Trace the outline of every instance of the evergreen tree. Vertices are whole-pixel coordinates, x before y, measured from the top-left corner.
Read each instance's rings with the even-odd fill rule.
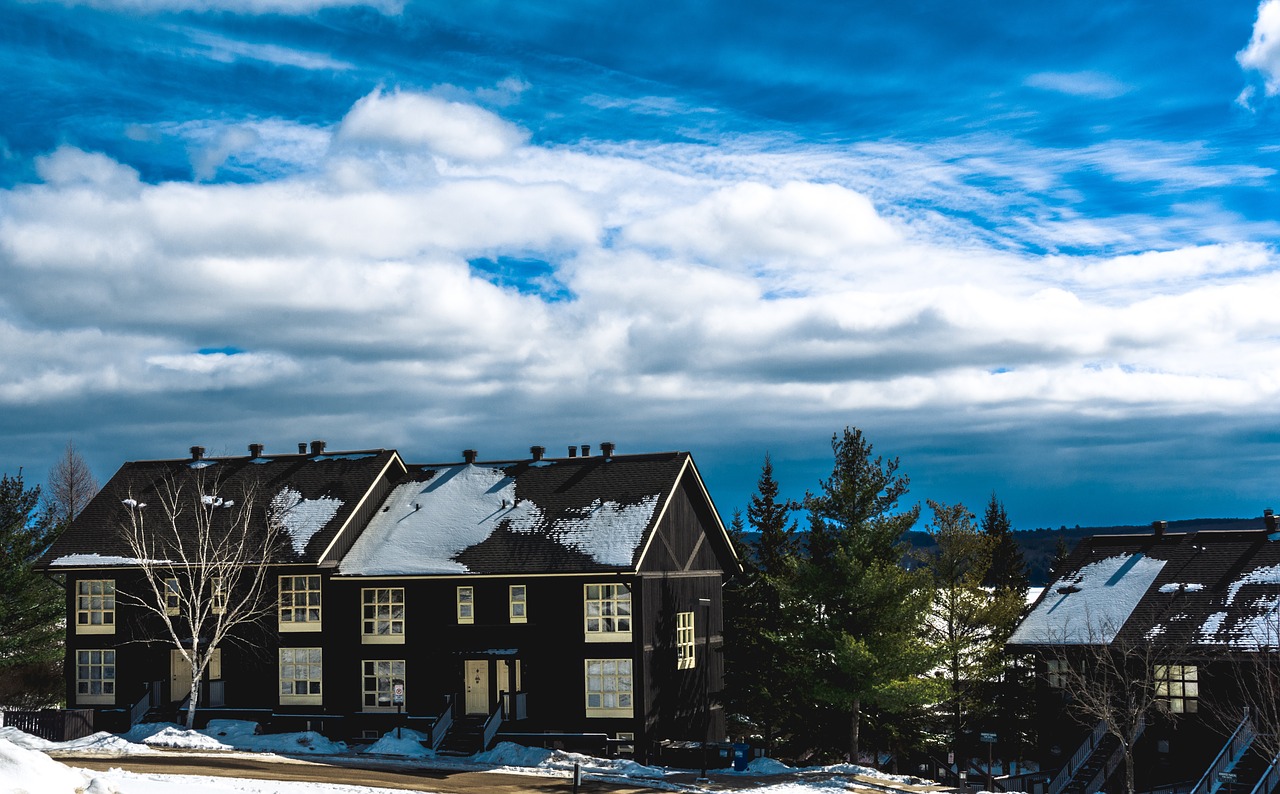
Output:
[[[831,477],[821,481],[819,493],[805,496],[811,522],[808,555],[800,580],[808,654],[816,667],[809,676],[814,700],[842,714],[848,732],[847,755],[858,758],[863,707],[872,705],[898,711],[927,699],[929,686],[921,674],[931,666],[931,652],[919,639],[931,598],[927,571],[906,571],[900,564],[904,552],[902,538],[918,518],[919,505],[898,511],[898,503],[908,490],[909,479],[898,473],[899,460],[872,457],[872,446],[857,428],[849,428],[831,438],[835,461]]]
[[[726,650],[726,684],[732,709],[759,728],[767,751],[771,751],[777,736],[792,722],[798,706],[799,648],[795,640],[791,600],[798,563],[793,523],[788,526],[789,516],[797,507],[791,500],[780,500],[770,458],[766,455],[761,474],[747,511],[748,525],[759,535],[754,546],[741,555],[744,572],[726,592],[726,610],[730,617],[732,631]],[[742,536],[741,513],[735,513],[736,532]]]
[[[1051,584],[1060,575],[1071,552],[1069,545],[1064,537],[1059,536],[1056,543],[1053,557],[1051,561],[1049,570],[1050,574],[1049,580]]]
[[[990,578],[998,536],[977,529],[973,516],[963,504],[947,505],[929,500],[935,518],[927,529],[937,547],[925,560],[934,577],[935,597],[928,629],[932,642],[941,654],[947,689],[944,702],[952,738],[951,748],[964,753],[963,738],[973,722],[990,717],[993,694],[1004,670],[1004,644],[1022,612],[1025,599],[1021,592],[1011,587],[990,589],[982,584]]]
[[[64,616],[65,598],[57,585],[33,569],[33,563],[54,540],[59,527],[49,512],[40,510],[40,487],[26,488],[20,471],[16,476],[0,475],[0,703],[12,706],[35,707],[56,703],[62,696],[61,662],[63,654],[61,622]]]
[[[990,497],[981,524],[981,531],[992,540],[990,566],[983,580],[983,585],[1000,590],[1012,590],[1025,595],[1029,584],[1028,570],[1022,551],[1014,537],[1010,522],[1004,506],[993,491]]]

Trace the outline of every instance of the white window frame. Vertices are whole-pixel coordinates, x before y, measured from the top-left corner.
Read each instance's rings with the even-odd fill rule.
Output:
[[[405,587],[379,587],[377,588],[361,588],[361,635],[363,644],[405,644]]]
[[[693,669],[696,665],[696,641],[694,612],[678,612],[676,616],[676,637],[677,669]]]
[[[526,623],[528,619],[527,610],[528,603],[527,598],[528,593],[526,584],[509,585],[509,623]]]
[[[634,664],[631,658],[611,659],[584,659],[584,690],[585,716],[589,718],[629,718],[634,716]]]
[[[1156,695],[1172,714],[1198,714],[1198,667],[1194,665],[1154,665],[1154,674]]]
[[[227,605],[227,593],[223,585],[224,579],[221,577],[212,577],[210,585],[211,589],[210,598],[211,608],[212,614],[218,615],[225,614]]]
[[[461,625],[469,625],[475,623],[475,595],[473,586],[456,586],[456,613],[457,623]]]
[[[405,660],[363,660],[361,667],[362,712],[396,712],[397,708],[393,701],[393,686],[396,681],[405,682]],[[369,705],[372,698],[374,705]],[[381,699],[385,696],[385,702]]]
[[[116,701],[115,694],[116,672],[116,651],[112,649],[86,649],[76,651],[76,703],[87,705],[114,705]]]
[[[77,581],[76,598],[76,634],[114,634],[116,630],[115,579],[83,579]]]
[[[291,647],[279,649],[278,680],[281,705],[319,705],[323,703],[323,650],[317,647]],[[300,694],[297,692],[298,684],[303,684],[306,691]]]
[[[583,585],[584,638],[586,642],[609,642],[630,641],[632,637],[632,595],[629,585],[621,583],[589,583]]]
[[[321,606],[322,584],[321,576],[314,574],[280,576],[278,583],[278,612],[279,632],[297,632],[320,631],[322,627],[322,610]],[[302,596],[303,603],[298,603],[298,596]],[[285,604],[287,594],[289,605]]]
[[[180,598],[179,579],[172,577],[164,578],[164,587],[165,613],[170,616],[175,616],[180,614]]]

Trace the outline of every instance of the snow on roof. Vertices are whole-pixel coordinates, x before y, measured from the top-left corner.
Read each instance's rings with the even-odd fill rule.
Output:
[[[460,553],[487,540],[500,526],[511,533],[542,534],[564,547],[587,555],[601,565],[629,566],[657,507],[658,495],[646,497],[636,504],[627,505],[599,499],[562,517],[549,519],[541,506],[528,499],[518,499],[515,479],[502,469],[468,463],[435,469],[430,480],[404,483],[396,487],[340,564],[339,573],[357,575],[438,574],[469,572],[467,566],[456,559]]]
[[[1089,563],[1073,574],[1068,574],[1057,582],[1011,636],[1009,644],[1110,644],[1164,567],[1166,561],[1150,558],[1141,553],[1115,555]]]
[[[139,558],[107,555],[100,555],[96,553],[66,555],[55,559],[48,564],[52,566],[76,567],[83,566],[91,567],[100,566],[125,565],[135,566],[143,564],[143,560]],[[158,564],[171,564],[172,560],[152,560],[148,562]]]
[[[1280,565],[1260,567],[1242,575],[1229,586],[1224,604],[1227,608],[1240,616],[1238,620],[1229,623],[1229,611],[1221,611],[1211,614],[1200,628],[1198,641],[1205,644],[1225,645],[1242,649],[1280,648],[1280,594],[1273,592],[1265,593],[1242,604],[1236,604],[1237,598],[1244,587],[1251,585],[1280,585]]]
[[[329,522],[343,505],[343,501],[335,498],[323,497],[315,499],[304,499],[300,492],[286,486],[271,499],[270,508],[273,517],[279,520],[290,537],[294,549],[299,555],[303,554],[310,539]]]

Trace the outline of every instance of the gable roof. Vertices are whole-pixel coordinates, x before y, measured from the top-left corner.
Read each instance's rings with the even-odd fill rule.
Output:
[[[340,575],[398,575],[597,572],[633,570],[691,456],[686,452],[568,458],[530,461],[411,466],[387,496],[383,504],[337,568]]]
[[[315,563],[343,526],[352,518],[361,501],[384,472],[403,470],[396,452],[388,450],[126,462],[37,563],[51,568],[136,564],[128,545],[117,529],[129,523],[127,499],[160,512],[160,491],[174,485],[190,491],[190,498],[235,499],[254,492],[253,522],[264,527],[268,510],[281,521],[288,543],[281,546],[275,562]],[[194,532],[194,526],[184,519],[179,521],[179,532]]]
[[[1257,530],[1091,537],[1081,542],[1065,563],[1062,575],[1045,590],[1010,638],[1009,645],[1024,646],[1130,643],[1156,639],[1186,647],[1246,649],[1280,648],[1280,535],[1260,523]]]

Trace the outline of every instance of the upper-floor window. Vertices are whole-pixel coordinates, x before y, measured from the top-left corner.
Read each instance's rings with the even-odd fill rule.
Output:
[[[470,586],[459,586],[456,590],[457,623],[462,624],[470,624],[474,623],[474,588]]]
[[[114,580],[79,580],[77,584],[76,631],[81,634],[108,633],[115,633],[115,587]]]
[[[227,594],[223,583],[224,581],[222,577],[213,577],[211,580],[211,591],[210,596],[211,606],[213,614],[224,614],[227,606]]]
[[[361,590],[362,596],[362,642],[366,644],[400,644],[404,643],[405,627],[405,588],[366,588]]]
[[[631,592],[627,584],[586,584],[584,588],[585,637],[587,641],[629,641],[631,637],[632,622],[631,613]]]
[[[321,648],[279,648],[279,659],[280,703],[284,705],[295,704],[322,704],[322,683],[323,679],[322,652]]]
[[[279,576],[279,630],[284,631],[316,631],[321,629],[321,577],[316,575]]]
[[[527,591],[525,585],[511,585],[509,588],[509,619],[511,623],[523,623],[527,622]]]
[[[1060,689],[1066,687],[1069,668],[1068,661],[1061,659],[1048,659],[1046,662],[1046,678],[1048,686],[1052,688]]]
[[[78,704],[115,704],[116,650],[104,649],[102,650],[80,650],[76,652],[76,680],[77,694],[76,699]]]
[[[677,669],[690,669],[695,667],[695,649],[694,612],[681,612],[676,614],[676,635]]]
[[[1198,713],[1198,668],[1194,665],[1156,665],[1154,669],[1155,675],[1156,694],[1165,704],[1171,714]]]
[[[177,578],[165,578],[164,586],[165,611],[167,615],[174,616],[180,614],[180,596],[179,583]]]

